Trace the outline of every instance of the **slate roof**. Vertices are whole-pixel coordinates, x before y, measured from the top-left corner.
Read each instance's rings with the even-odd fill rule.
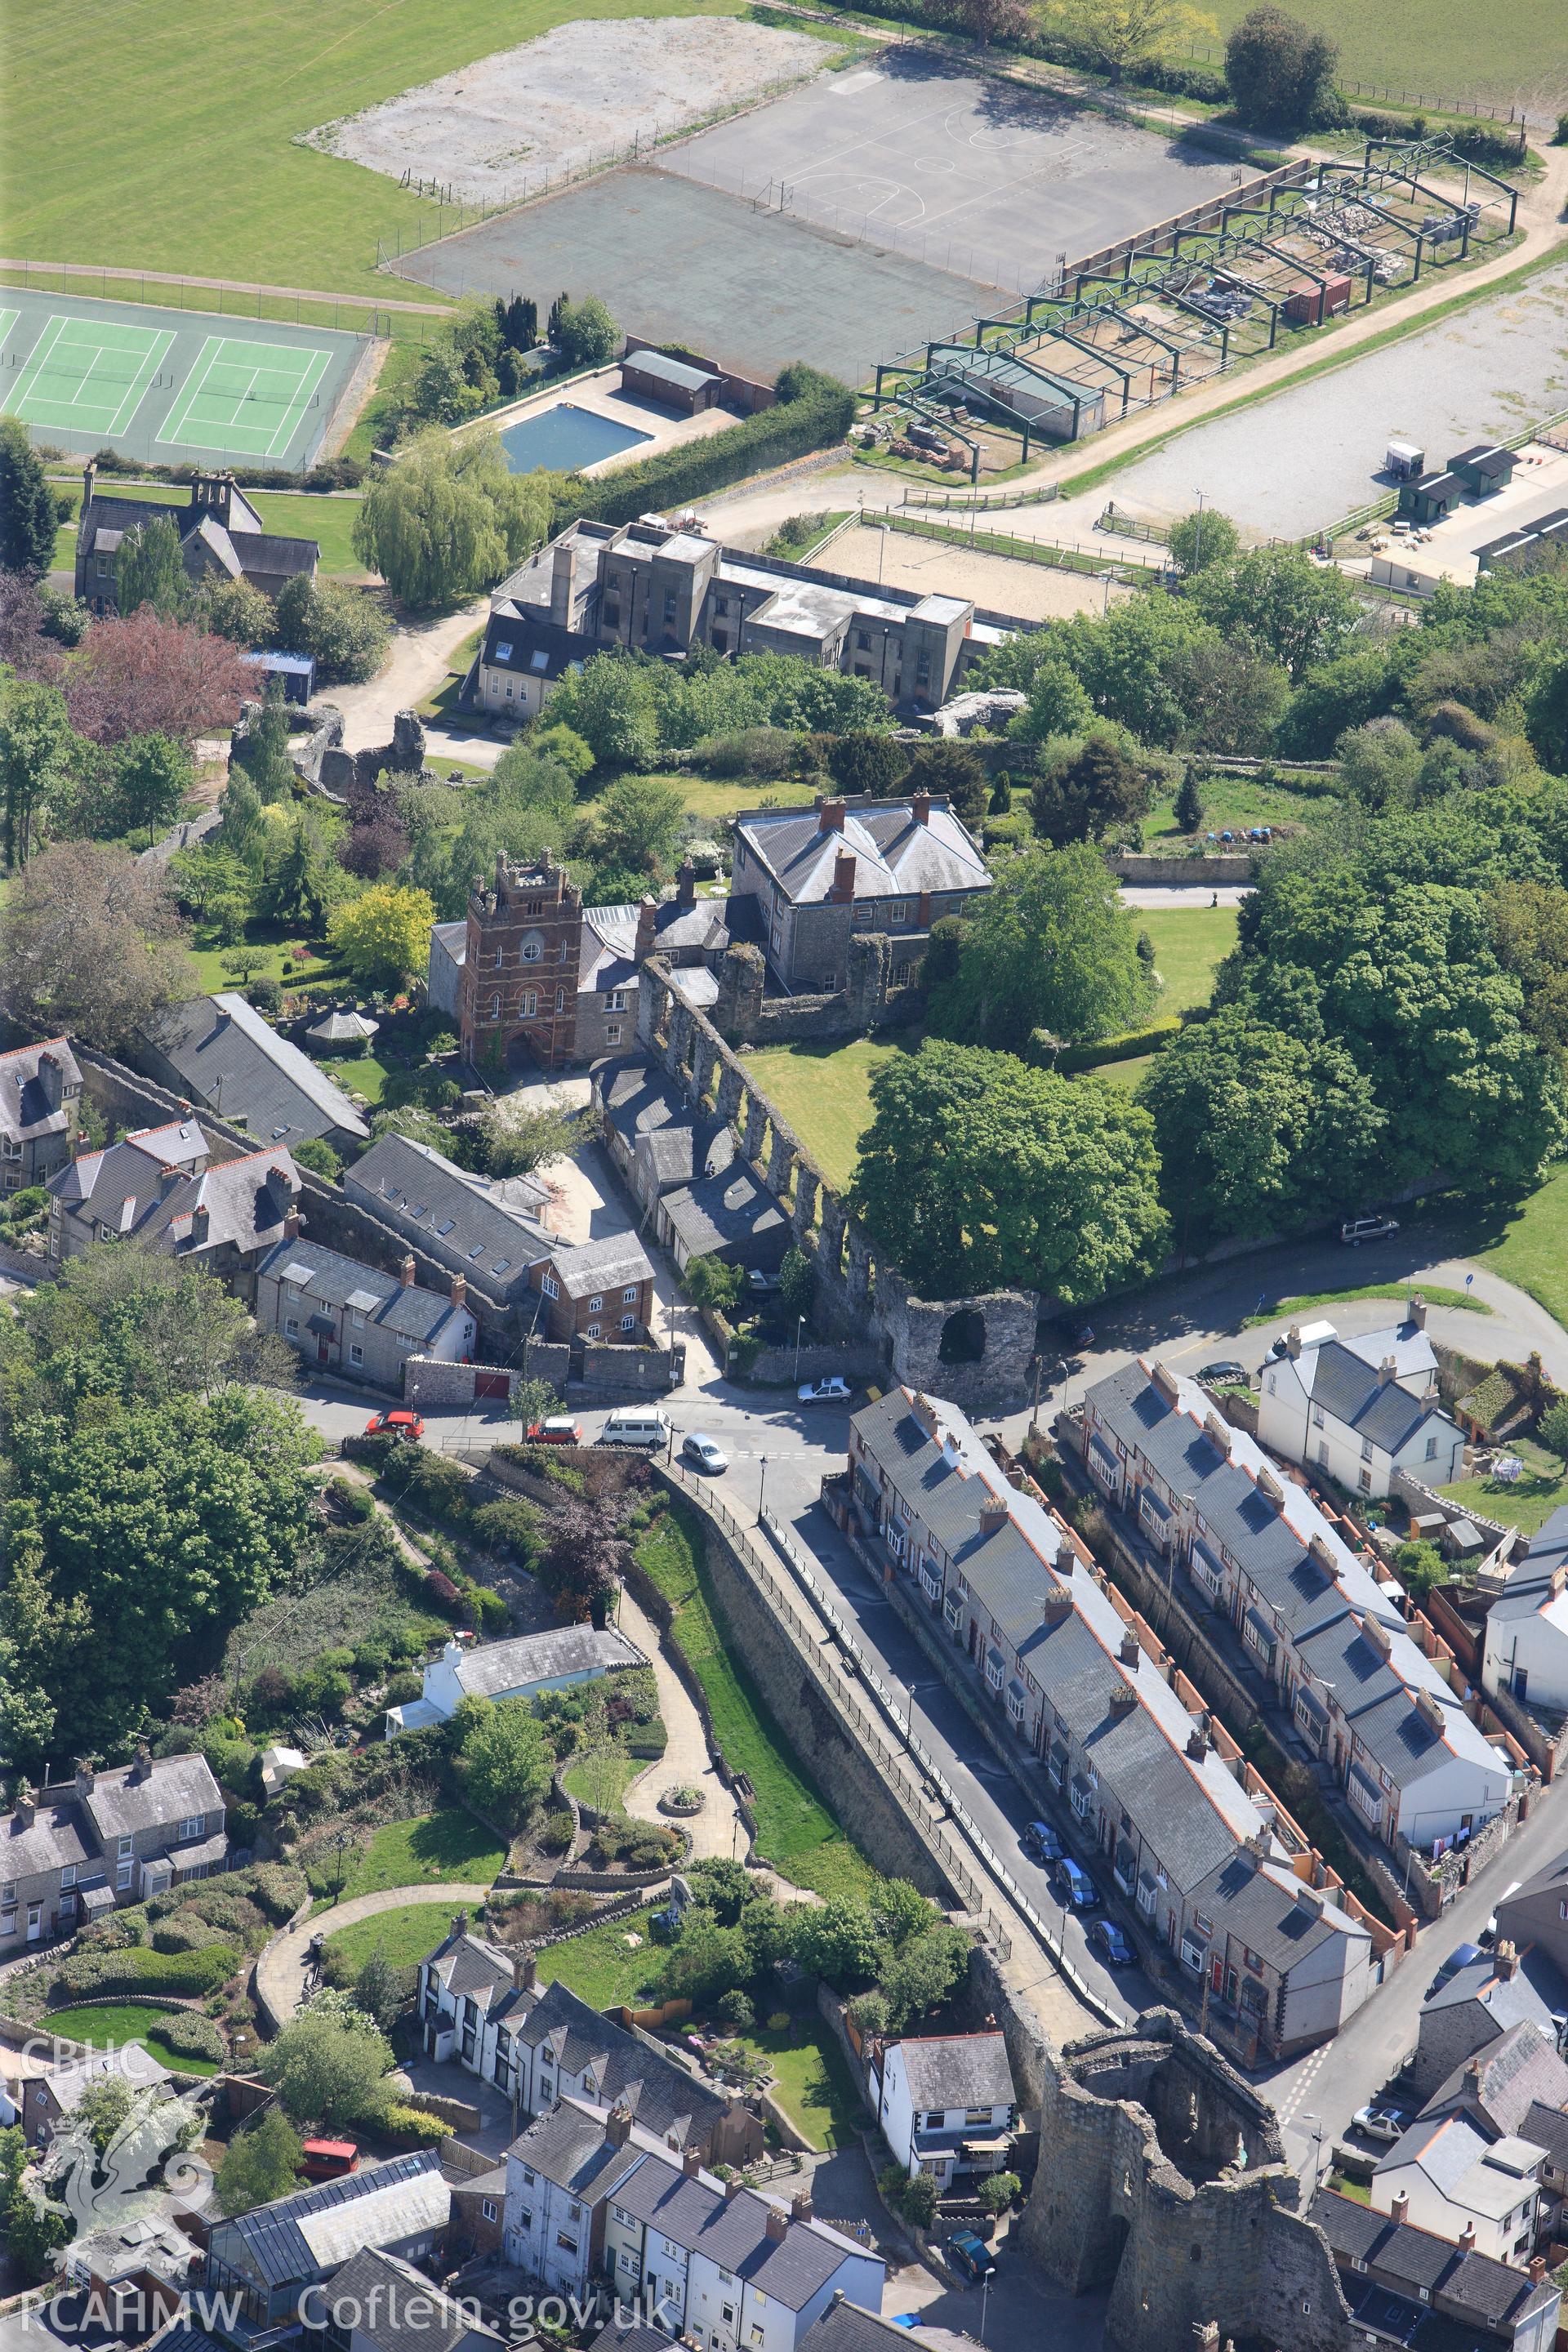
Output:
[[[104,1150],[82,1153],[47,1180],[50,1195],[77,1221],[168,1255],[195,1256],[231,1244],[248,1256],[280,1237],[286,1214],[301,1186],[287,1146],[276,1145],[223,1160],[211,1160],[212,1143],[197,1121],[190,1119],[134,1132]]]
[[[629,370],[684,391],[694,393],[722,380],[713,373],[674,358],[659,351],[639,347],[626,353],[622,364],[624,373]]]
[[[474,1998],[483,2011],[495,1993],[513,1990],[512,1957],[503,1948],[489,1943],[468,1932],[453,1932],[426,1958],[426,1964],[455,1999]]]
[[[1535,2021],[1522,2019],[1501,2036],[1462,2062],[1422,2106],[1423,2116],[1465,2106],[1479,2112],[1500,2132],[1524,2131],[1523,2117],[1535,2108],[1556,2112],[1568,2104],[1568,2072],[1552,2039]],[[1568,2116],[1561,2119],[1568,2132]]]
[[[175,1826],[183,1819],[221,1811],[224,1802],[213,1774],[203,1755],[194,1754],[151,1759],[145,1777],[137,1779],[137,1765],[98,1771],[92,1790],[80,1801],[102,1843],[150,1829]]]
[[[1058,1524],[1039,1503],[1010,1487],[963,1415],[949,1405],[895,1388],[855,1415],[852,1426],[905,1507],[917,1514],[949,1556],[979,1609],[995,1618],[1079,1749],[1091,1757],[1104,1786],[1136,1820],[1142,1835],[1176,1885],[1189,1895],[1264,1829],[1264,1817],[1211,1747],[1200,1761],[1185,1751],[1194,1723],[1182,1701],[1145,1659],[1131,1669],[1118,1656],[1124,1628],[1110,1601],[1078,1562]],[[982,1532],[981,1510],[994,1501],[1005,1505],[1009,1518],[994,1534]],[[1327,1914],[1332,1933],[1360,1935],[1345,1914]],[[1046,1616],[1046,1602],[1065,1590],[1071,1610]],[[1128,1707],[1112,1702],[1131,1686],[1139,1703]]]
[[[837,2289],[827,2308],[801,2338],[795,2352],[894,2352],[894,2347],[910,2342],[908,2332],[892,2322],[852,2302]],[[597,2342],[592,2352],[601,2352]]]
[[[1419,2117],[1383,2156],[1374,2168],[1375,2175],[1394,2175],[1415,2165],[1450,2202],[1493,2220],[1503,2220],[1519,2201],[1523,2185],[1543,2151],[1519,2137],[1494,2134],[1459,2112]]]
[[[847,2257],[866,2251],[818,2221],[790,2221],[782,2240],[768,2237],[767,2214],[780,2210],[775,2201],[746,2188],[729,2197],[708,2176],[690,2177],[663,2156],[648,2155],[616,2192],[616,2203],[690,2252],[700,2252],[720,2266],[795,2311],[810,2302]]]
[[[1379,1762],[1401,1788],[1456,1757],[1501,1778],[1506,1769],[1405,1630],[1396,1600],[1344,1543],[1305,1488],[1284,1477],[1256,1441],[1225,1423],[1194,1382],[1174,1377],[1175,1402],[1162,1392],[1147,1359],[1123,1367],[1087,1391],[1086,1405],[1175,1496],[1203,1516],[1208,1529],[1282,1619],[1284,1635],[1314,1675],[1332,1692]],[[1390,1633],[1388,1658],[1378,1657],[1355,1621],[1370,1616]],[[1442,1710],[1442,1732],[1427,1725],[1415,1709],[1416,1693],[1429,1694]]]
[[[510,2027],[512,2037],[538,2052],[548,2046],[561,2076],[579,2077],[592,2064],[595,2099],[605,2106],[619,2105],[629,2110],[637,2126],[658,2140],[679,2147],[706,2142],[729,2108],[729,2099],[690,2073],[672,2053],[649,2039],[608,2021],[558,1980],[541,1996],[523,2019]]]
[[[32,1824],[24,1827],[16,1811],[0,1819],[0,1882],[12,1883],[67,1866],[79,1866],[97,1853],[75,1802],[47,1803],[37,1801]]]
[[[824,828],[819,811],[763,811],[744,813],[735,820],[735,835],[791,902],[797,905],[826,902],[834,887],[838,856],[848,855],[856,859],[854,894],[856,900],[979,892],[990,888],[992,878],[978,845],[943,797],[932,797],[928,824],[916,824],[910,801],[856,803],[847,806],[842,828]]]
[[[1542,1979],[1552,1991],[1562,1983],[1542,1956],[1526,1953],[1510,1976],[1500,1974],[1493,1955],[1487,1955],[1455,1972],[1446,1985],[1428,1994],[1423,2007],[1423,2018],[1476,2002],[1492,2021],[1498,2038],[1520,2022],[1531,2022],[1555,2042],[1554,2000],[1549,2000],[1537,1979]]]
[[[628,1148],[640,1134],[672,1126],[689,1125],[692,1114],[683,1094],[657,1065],[639,1052],[605,1059],[595,1064],[591,1073],[591,1085],[595,1103]]]
[[[513,1205],[487,1184],[426,1144],[394,1132],[381,1135],[344,1173],[344,1189],[351,1200],[358,1197],[410,1235],[432,1238],[470,1264],[476,1282],[517,1281],[551,1247],[550,1235],[527,1206]],[[535,1182],[530,1195],[542,1202],[549,1194]]]
[[[670,2338],[665,2332],[646,2324],[612,2320],[593,2340],[587,2352],[669,2352]]]
[[[1363,2262],[1369,2271],[1415,2294],[1422,2288],[1487,2329],[1518,2328],[1524,2318],[1557,2298],[1558,2291],[1546,2281],[1534,2286],[1524,2273],[1493,2258],[1469,2251],[1410,2223],[1400,2223],[1334,2191],[1320,2190],[1310,2209],[1310,2219],[1322,2228],[1337,2263],[1347,2267]]]
[[[652,1280],[654,1270],[642,1246],[633,1234],[602,1236],[574,1246],[552,1245],[549,1262],[561,1287],[568,1297],[575,1299]]]
[[[1545,1619],[1561,1631],[1568,1633],[1568,1581],[1559,1581],[1568,1566],[1568,1505],[1554,1509],[1531,1538],[1524,1556],[1510,1567],[1502,1591],[1493,1601],[1489,1616],[1501,1622],[1538,1616]],[[1568,1868],[1567,1855],[1516,1893],[1532,1892],[1540,1884]]]
[[[1262,1864],[1249,1853],[1238,1853],[1194,1892],[1194,1906],[1207,1914],[1221,1914],[1225,1927],[1282,1976],[1310,1953],[1348,1933],[1370,1943],[1368,1932],[1302,1884],[1289,1868],[1275,1863]]]
[[[448,2297],[410,2264],[376,2248],[367,2248],[356,2252],[319,2293],[330,2320],[338,2322],[345,2336],[363,2337],[381,2352],[448,2352],[469,2337],[479,2337],[500,2347],[507,2339],[479,2318],[473,2305]]]
[[[466,1649],[454,1668],[463,1690],[470,1696],[496,1696],[562,1675],[595,1670],[610,1671],[647,1664],[642,1653],[614,1628],[598,1631],[586,1624],[574,1624]]]
[[[312,1299],[338,1310],[352,1305],[365,1314],[367,1324],[392,1332],[398,1339],[423,1346],[431,1343],[451,1318],[469,1312],[455,1306],[449,1295],[403,1282],[366,1265],[298,1238],[280,1240],[258,1267],[258,1276],[293,1284],[302,1294],[300,1304],[308,1307]]]
[[[479,660],[484,667],[507,675],[527,676],[552,682],[574,667],[580,667],[602,649],[594,635],[573,631],[552,623],[536,606],[504,604],[490,612]]]
[[[792,1227],[773,1195],[738,1160],[665,1195],[660,1207],[692,1257],[730,1250],[746,1265],[771,1268],[781,1261],[791,1242]]]
[[[209,508],[198,507],[195,488],[187,503],[131,500],[96,493],[85,501],[79,525],[79,538],[83,553],[117,550],[124,533],[160,515],[174,522],[186,571],[195,574],[213,566],[230,576],[253,572],[270,575],[316,572],[320,548],[313,540],[266,532],[261,518],[238,489],[230,485],[227,525]]]
[[[47,2078],[48,2090],[62,2115],[73,2115],[87,2091],[110,2079],[128,2084],[133,2092],[173,2083],[173,2073],[140,2044],[130,2043],[108,2052],[97,2053],[65,2062],[51,2070]]]
[[[583,932],[578,973],[578,994],[605,993],[617,989],[637,989],[639,981],[635,949],[638,909],[628,902],[582,909]]]
[[[1429,1420],[1447,1420],[1434,1402],[1428,1402],[1400,1383],[1398,1353],[1391,1343],[1386,1352],[1395,1362],[1396,1376],[1384,1381],[1365,1341],[1353,1348],[1336,1338],[1296,1359],[1296,1373],[1308,1395],[1331,1416],[1384,1452],[1398,1454]],[[1371,1336],[1393,1340],[1395,1334]],[[1413,1366],[1411,1377],[1420,1377],[1420,1371]]]
[[[1015,2090],[1003,2034],[984,2032],[947,2037],[921,2037],[899,2042],[914,2107],[932,2110],[1009,2106],[1015,2103]]]
[[[365,1139],[370,1132],[363,1118],[341,1087],[308,1055],[284,1038],[237,992],[226,992],[194,999],[171,1009],[147,1029],[148,1040],[177,1072],[191,1094],[229,1122],[243,1121],[258,1141],[287,1142],[328,1136],[335,1131]]]
[[[507,2156],[585,2202],[595,2202],[611,2192],[619,2195],[620,2183],[646,2158],[647,2148],[630,2137],[617,2148],[607,2137],[605,2113],[568,2097],[537,2117],[509,2147]]]
[[[0,1131],[11,1139],[25,1140],[68,1130],[73,1108],[65,1098],[65,1088],[80,1090],[81,1072],[67,1039],[62,1036],[0,1054]],[[58,1071],[62,1097],[58,1108],[52,1107],[41,1066],[48,1060]]]
[[[422,2149],[294,2193],[213,2227],[214,2254],[245,2268],[268,2286],[286,2286],[338,2265],[368,2244],[387,2243],[447,2225],[450,2198],[436,2149]]]

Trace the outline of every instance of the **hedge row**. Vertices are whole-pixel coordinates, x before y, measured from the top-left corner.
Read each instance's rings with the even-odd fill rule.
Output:
[[[1165,1016],[1140,1029],[1054,1050],[1047,1032],[1037,1031],[1032,1034],[1028,1058],[1043,1067],[1068,1075],[1162,1051],[1185,1024],[1181,1015]]]
[[[784,370],[777,381],[778,403],[723,430],[657,454],[596,480],[574,479],[560,520],[581,516],[616,525],[634,520],[642,513],[677,511],[705,495],[843,439],[855,415],[856,398],[849,387],[800,362]]]
[[[114,1949],[90,1949],[79,1952],[61,1963],[56,1985],[71,1995],[123,1993],[196,1997],[213,1990],[231,1975],[238,1964],[238,1954],[226,1943],[188,1952],[165,1953],[140,1946]]]

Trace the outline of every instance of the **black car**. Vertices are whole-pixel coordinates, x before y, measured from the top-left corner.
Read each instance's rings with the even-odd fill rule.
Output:
[[[1047,1822],[1035,1820],[1026,1824],[1020,1836],[1020,1846],[1026,1858],[1049,1866],[1058,1864],[1064,1858],[1064,1849],[1058,1834]]]
[[[1056,1866],[1055,1884],[1058,1898],[1067,1909],[1082,1912],[1098,1908],[1100,1899],[1099,1891],[1089,1874],[1073,1859],[1066,1857]]]
[[[1241,1363],[1232,1360],[1216,1360],[1203,1367],[1198,1377],[1202,1383],[1221,1387],[1250,1387],[1250,1376]]]
[[[1110,1966],[1118,1968],[1131,1966],[1136,1957],[1129,1940],[1119,1927],[1108,1919],[1100,1918],[1092,1923],[1086,1938],[1090,1948]]]

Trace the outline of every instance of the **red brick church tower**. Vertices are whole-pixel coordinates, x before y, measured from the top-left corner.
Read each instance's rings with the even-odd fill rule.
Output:
[[[468,902],[466,951],[460,994],[459,1029],[463,1053],[476,1065],[498,1056],[504,1060],[520,1039],[542,1069],[555,1071],[576,1058],[576,1005],[583,931],[581,893],[547,851],[538,866],[510,867],[498,853],[493,886],[486,889],[476,877]]]

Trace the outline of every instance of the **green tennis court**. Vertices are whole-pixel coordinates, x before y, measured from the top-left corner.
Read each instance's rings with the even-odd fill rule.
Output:
[[[16,286],[0,286],[0,410],[20,418],[37,440],[87,455],[107,446],[139,461],[298,470],[311,464],[374,349],[365,336],[289,322],[226,318],[210,310],[176,310]]]
[[[288,350],[277,344],[215,336],[208,339],[172,405],[158,436],[160,441],[271,457],[289,445],[317,395],[332,355],[327,348]]]
[[[149,390],[153,387],[174,337],[172,330],[57,313],[48,320],[29,354],[7,367],[6,406],[25,421],[45,429],[91,434],[106,440],[128,426]]]

